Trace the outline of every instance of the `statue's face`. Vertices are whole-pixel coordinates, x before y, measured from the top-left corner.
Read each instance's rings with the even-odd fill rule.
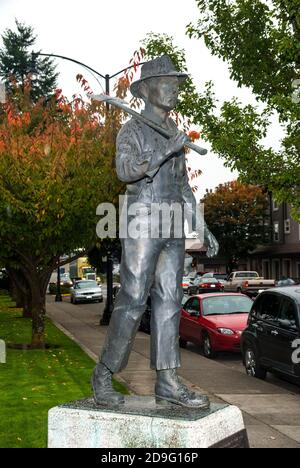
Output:
[[[163,109],[168,112],[175,108],[178,99],[179,91],[179,79],[176,77],[161,77],[157,78],[152,78],[146,81],[145,84],[147,88],[147,94],[146,98],[147,102],[159,108]]]

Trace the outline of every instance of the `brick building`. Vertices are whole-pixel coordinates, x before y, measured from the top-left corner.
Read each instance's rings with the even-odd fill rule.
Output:
[[[257,248],[250,256],[248,264],[249,269],[257,271],[266,278],[279,279],[284,276],[292,278],[300,282],[300,224],[291,217],[291,208],[287,203],[279,204],[270,196],[270,220],[272,228],[272,241],[270,245]]]

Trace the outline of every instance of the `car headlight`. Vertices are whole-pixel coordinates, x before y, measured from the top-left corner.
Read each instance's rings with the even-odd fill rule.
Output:
[[[225,328],[218,328],[218,332],[224,335],[233,335],[236,333],[233,330]]]

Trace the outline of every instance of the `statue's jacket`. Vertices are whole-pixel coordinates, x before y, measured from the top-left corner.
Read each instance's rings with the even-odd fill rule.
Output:
[[[189,183],[185,159],[185,154],[184,150],[175,155],[171,155],[169,159],[165,160],[165,156],[167,153],[167,139],[151,128],[147,125],[133,118],[124,125],[120,131],[117,138],[117,145],[116,166],[117,174],[120,180],[127,184],[127,189],[125,197],[127,206],[133,203],[139,202],[149,207],[153,203],[168,203],[175,202],[180,203],[191,210],[193,214],[193,224],[195,229],[195,221],[194,217],[197,207],[197,203]],[[167,122],[168,129],[176,133],[177,127],[174,121],[169,118]]]

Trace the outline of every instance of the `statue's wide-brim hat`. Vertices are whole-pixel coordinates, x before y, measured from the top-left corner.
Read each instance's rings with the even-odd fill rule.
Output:
[[[142,66],[140,79],[136,81],[131,84],[130,90],[133,96],[138,98],[142,98],[142,95],[140,94],[139,87],[140,83],[150,78],[169,77],[177,77],[180,82],[184,82],[188,78],[188,74],[177,71],[172,61],[169,56],[165,55],[145,63]]]

